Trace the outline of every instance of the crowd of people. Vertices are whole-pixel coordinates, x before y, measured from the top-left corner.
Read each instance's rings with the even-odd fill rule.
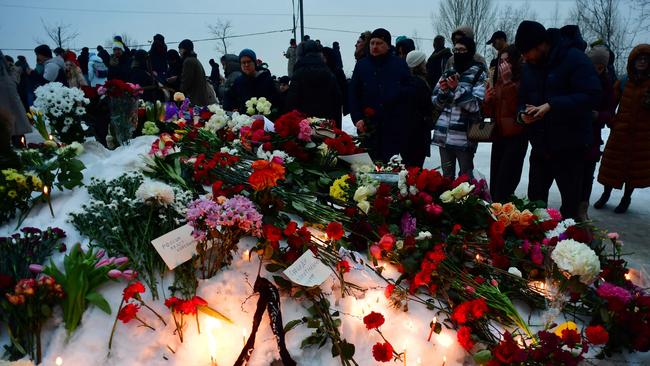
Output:
[[[210,72],[206,73],[189,38],[180,42],[177,50],[168,49],[163,35],[155,34],[149,50],[131,50],[119,36],[114,37],[111,54],[100,45],[92,53],[85,46],[77,56],[73,51],[41,45],[34,49],[38,65],[32,70],[22,55],[15,61],[6,55],[0,69],[2,93],[15,93],[20,99],[2,98],[0,109],[15,111],[19,104],[26,110],[33,103],[35,87],[56,81],[71,87],[98,86],[113,78],[138,84],[145,90],[142,98],[147,101],[168,100],[175,91],[183,92],[196,105],[207,105],[220,101],[226,111],[244,111],[246,101],[253,97],[266,97],[279,112],[298,110],[307,115],[330,119],[340,129],[343,115],[350,114],[362,144],[374,160],[386,162],[399,153],[407,166],[422,167],[434,144],[439,150],[442,174],[450,179],[463,174],[472,177],[478,141],[470,132],[477,124],[490,126],[488,139],[492,144],[489,181],[492,200],[502,202],[508,200],[519,184],[527,151],[531,145],[528,198],[547,202],[551,185],[555,181],[560,191],[563,216],[586,220],[597,164],[603,154],[597,179],[603,186],[603,194],[593,206],[598,209],[605,207],[613,188],[624,189],[624,195],[614,212],[623,213],[630,206],[633,189],[650,186],[650,44],[635,46],[628,59],[626,75],[619,78],[614,69],[614,55],[602,41],[587,45],[576,25],[548,29],[533,20],[519,24],[513,45],[509,43],[505,32],[497,30],[486,43],[496,49],[496,56],[488,63],[478,51],[474,32],[468,26],[459,27],[450,35],[451,47],[445,47],[445,35],[435,36],[430,56],[417,49],[414,41],[404,36],[396,37],[394,45],[390,32],[382,28],[361,33],[354,47],[355,67],[349,79],[345,76],[339,42],[327,47],[307,36],[299,43],[292,38],[284,55],[287,59],[287,74],[280,77],[274,76],[252,49],[222,56],[219,63],[210,58]],[[23,115],[7,126],[15,139],[30,129]],[[601,131],[607,125],[612,131],[602,154]]]

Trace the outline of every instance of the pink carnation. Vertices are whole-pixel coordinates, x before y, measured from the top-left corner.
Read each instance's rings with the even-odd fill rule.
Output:
[[[597,294],[602,298],[609,299],[613,298],[618,300],[625,304],[629,303],[632,299],[631,293],[627,290],[621,287],[606,282],[599,286],[597,290]]]
[[[552,220],[556,221],[560,221],[562,220],[562,216],[559,210],[552,208],[547,208],[547,212]]]
[[[313,129],[312,129],[308,120],[307,119],[303,119],[299,124],[299,129],[298,139],[309,142],[313,133]]]

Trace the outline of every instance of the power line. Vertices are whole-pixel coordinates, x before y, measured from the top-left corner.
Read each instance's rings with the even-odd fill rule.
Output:
[[[227,39],[234,38],[238,38],[259,35],[287,32],[291,32],[293,29],[284,29],[280,30],[276,30],[260,32],[241,34],[225,36],[226,37],[216,37],[197,39],[192,39],[192,42],[199,42],[219,40],[223,38]],[[0,47],[0,49],[8,51],[33,51],[33,48],[4,48]],[[126,45],[132,48],[136,48],[141,47],[148,46],[151,44],[140,44],[138,45]],[[171,41],[169,42],[164,42],[167,44],[177,44],[181,41]],[[74,50],[81,50],[79,49],[71,49]]]

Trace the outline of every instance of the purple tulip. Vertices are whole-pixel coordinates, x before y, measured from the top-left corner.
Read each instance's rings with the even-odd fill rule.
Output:
[[[130,281],[135,279],[136,277],[137,279],[138,274],[137,272],[129,269],[122,272],[122,276],[125,280]]]
[[[118,279],[122,277],[123,273],[119,270],[115,269],[111,270],[106,274],[111,278],[114,279]]]
[[[129,262],[129,258],[127,257],[120,257],[115,259],[114,263],[116,266],[120,266],[124,264]]]
[[[100,249],[96,254],[95,258],[96,257],[98,259],[102,258],[105,254],[105,250],[104,249]]]
[[[109,259],[105,258],[96,263],[95,268],[100,268],[102,267],[110,264]]]
[[[32,273],[37,274],[42,272],[44,268],[42,265],[36,264],[30,264],[29,267],[29,269]]]

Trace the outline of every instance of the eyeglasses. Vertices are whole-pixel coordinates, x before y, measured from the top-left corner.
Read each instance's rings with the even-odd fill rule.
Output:
[[[454,48],[453,51],[454,54],[463,54],[468,52],[468,50],[466,49],[460,49]]]

